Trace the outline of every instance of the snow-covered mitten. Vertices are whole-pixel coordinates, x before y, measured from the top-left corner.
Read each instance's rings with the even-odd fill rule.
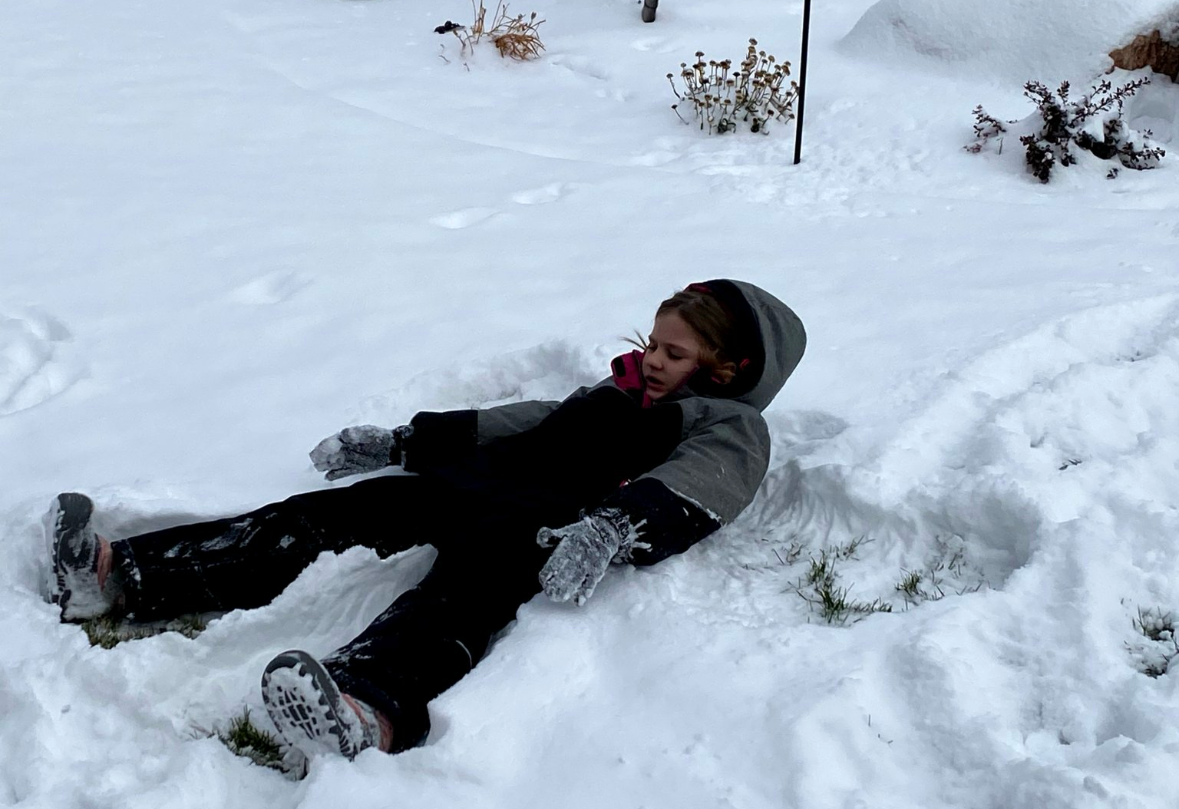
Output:
[[[643,0],[641,16],[643,22],[648,23],[654,22],[656,18],[656,11],[658,4],[658,0]]]
[[[57,496],[46,518],[50,530],[54,575],[51,600],[60,605],[63,621],[82,621],[109,613],[121,594],[120,577],[110,575],[112,562],[110,544],[95,534],[92,524],[93,504],[88,496],[77,493],[64,493]]]
[[[323,472],[328,480],[335,480],[342,477],[374,471],[401,463],[404,440],[412,433],[413,428],[407,425],[393,429],[381,428],[370,424],[346,428],[338,433],[319,442],[309,455],[316,470]]]
[[[352,759],[366,748],[390,749],[391,728],[379,713],[366,703],[341,692],[332,677],[317,659],[302,650],[290,650],[277,656],[268,664],[262,677],[262,698],[268,712],[280,735],[291,745],[310,757],[317,753],[331,753]]]
[[[600,509],[576,523],[557,529],[541,528],[536,541],[543,547],[557,546],[539,574],[543,591],[552,601],[563,602],[573,599],[579,607],[590,597],[613,559],[621,552],[625,553],[634,543],[634,533],[626,516],[619,509]]]

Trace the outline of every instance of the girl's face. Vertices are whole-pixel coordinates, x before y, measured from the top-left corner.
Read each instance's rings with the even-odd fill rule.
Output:
[[[651,400],[657,400],[673,392],[687,382],[697,369],[703,350],[702,342],[696,332],[675,312],[667,312],[656,317],[653,329],[648,339],[648,347],[643,356],[642,370],[647,386],[646,391]]]

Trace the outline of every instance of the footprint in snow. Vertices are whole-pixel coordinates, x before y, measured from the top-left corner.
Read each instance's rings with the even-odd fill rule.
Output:
[[[615,88],[610,89],[600,88],[595,91],[595,96],[599,98],[605,98],[610,99],[616,102],[624,103],[628,101],[633,97],[632,93]]]
[[[835,415],[821,411],[799,410],[793,410],[782,412],[772,411],[765,416],[774,441],[789,449],[790,456],[796,458],[811,452],[821,444],[834,438],[846,430],[849,425],[845,420]]]
[[[448,229],[463,229],[480,223],[489,219],[499,213],[496,208],[469,208],[431,218],[429,222],[437,226]]]
[[[643,37],[632,41],[631,46],[634,50],[645,52],[653,52],[661,54],[669,53],[679,48],[678,43],[663,37],[654,36],[656,37]]]
[[[274,271],[237,288],[230,294],[230,298],[236,302],[245,305],[271,305],[281,303],[289,299],[310,284],[310,280],[296,272],[288,271]]]
[[[83,376],[84,368],[72,355],[69,344],[72,336],[63,324],[50,316],[39,312],[30,312],[17,315],[0,314],[0,417],[34,407],[63,392]]]
[[[587,58],[579,56],[561,56],[553,59],[550,63],[554,66],[565,69],[573,73],[587,76],[600,81],[606,81],[611,78],[606,69],[596,62]]]
[[[676,161],[682,159],[683,155],[677,152],[661,150],[654,150],[635,155],[627,161],[629,165],[644,167],[660,167]]]
[[[573,187],[567,183],[549,183],[542,187],[519,191],[511,195],[511,200],[517,204],[526,205],[544,204],[554,202],[562,198]]]

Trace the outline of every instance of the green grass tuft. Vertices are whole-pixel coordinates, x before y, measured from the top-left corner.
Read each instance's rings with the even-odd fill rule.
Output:
[[[849,621],[855,622],[872,613],[892,613],[892,605],[878,598],[870,602],[849,598],[850,588],[839,586],[836,566],[837,560],[852,558],[857,549],[865,540],[860,538],[829,552],[824,548],[817,559],[812,556],[808,569],[796,588],[798,595],[818,612],[820,618],[830,625],[846,625]]]
[[[919,598],[921,591],[920,586],[924,576],[918,571],[905,571],[902,569],[904,576],[895,586],[896,591],[901,593],[908,600],[915,600]]]
[[[173,620],[165,626],[165,631],[175,631],[191,639],[196,637],[204,631],[207,627],[207,622],[204,616],[200,614],[189,614]]]
[[[1143,640],[1126,645],[1135,659],[1137,668],[1143,673],[1152,678],[1160,677],[1168,672],[1173,659],[1179,656],[1179,638],[1176,633],[1174,613],[1157,606],[1148,609],[1138,608],[1138,616],[1132,622],[1135,630],[1142,636]]]
[[[138,624],[127,622],[116,616],[106,615],[83,621],[80,625],[87,636],[92,646],[110,649],[124,641],[147,638],[170,631],[177,632],[189,638],[194,638],[207,628],[207,622],[202,615],[194,614],[181,617],[165,623]]]
[[[250,718],[249,709],[245,708],[242,713],[231,720],[227,729],[216,733],[217,737],[236,755],[248,758],[256,764],[285,772],[284,759],[284,751],[278,740],[271,734],[257,727]]]
[[[118,619],[111,616],[101,616],[85,621],[81,624],[92,646],[98,646],[104,649],[110,649],[122,642],[128,640],[149,637],[158,633],[148,628],[138,628],[125,625]]]

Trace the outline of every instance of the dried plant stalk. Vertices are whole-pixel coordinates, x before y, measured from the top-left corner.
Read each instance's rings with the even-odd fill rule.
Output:
[[[448,21],[434,30],[439,33],[451,33],[460,41],[462,54],[473,53],[475,47],[486,37],[494,44],[501,56],[522,61],[539,57],[545,48],[539,34],[539,26],[546,21],[533,12],[526,18],[523,14],[510,16],[507,2],[498,0],[489,28],[487,21],[487,9],[482,0],[471,0],[473,21],[470,26],[457,25]]]
[[[681,78],[686,89],[683,94],[677,89],[674,74],[666,75],[679,101],[690,103],[701,130],[721,134],[736,130],[740,121],[748,123],[752,132],[768,133],[768,125],[773,119],[784,122],[793,118],[793,104],[798,95],[798,83],[789,80],[790,62],[780,62],[772,55],[757,49],[757,41],[751,38],[746,57],[734,71],[731,60],[704,62],[704,52],[697,51],[694,64],[681,63]],[[671,107],[687,123],[679,111],[678,102]]]

